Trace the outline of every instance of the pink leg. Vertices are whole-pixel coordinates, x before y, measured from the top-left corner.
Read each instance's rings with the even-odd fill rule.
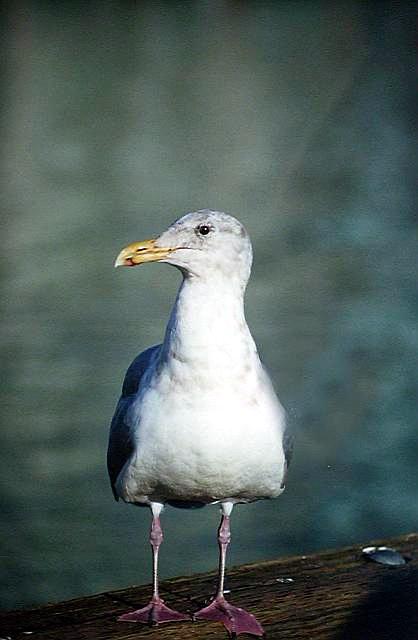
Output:
[[[230,528],[230,511],[233,509],[225,509],[223,504],[223,513],[220,526],[218,532],[218,540],[220,551],[218,591],[216,595],[210,604],[193,615],[194,619],[202,619],[222,622],[230,634],[234,637],[241,633],[245,633],[260,636],[264,635],[263,629],[256,619],[254,615],[239,607],[231,605],[224,597],[224,583],[226,552],[231,539]],[[229,511],[228,515],[224,511]]]
[[[153,512],[153,516],[150,535],[150,543],[152,547],[153,561],[153,592],[152,597],[148,605],[138,610],[121,615],[118,619],[119,621],[138,622],[153,625],[165,622],[182,621],[191,619],[186,615],[181,613],[167,607],[159,596],[158,585],[158,558],[159,548],[163,540],[163,535],[159,517],[163,505],[155,506],[159,503],[152,503],[151,507]]]

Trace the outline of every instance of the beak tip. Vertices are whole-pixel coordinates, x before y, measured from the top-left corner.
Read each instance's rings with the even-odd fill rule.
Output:
[[[129,248],[124,248],[117,256],[114,263],[114,268],[122,267],[127,266],[131,266],[133,265],[132,258],[132,253],[127,249]]]

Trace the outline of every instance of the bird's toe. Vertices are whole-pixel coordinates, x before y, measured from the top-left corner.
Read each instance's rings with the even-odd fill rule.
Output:
[[[239,607],[232,605],[222,597],[216,597],[208,606],[200,610],[193,615],[193,619],[203,619],[211,621],[217,621],[222,622],[232,637],[245,633],[261,637],[265,634],[262,627],[256,619],[254,615]]]
[[[144,624],[155,625],[167,622],[185,621],[191,619],[188,615],[181,613],[166,606],[161,598],[153,598],[148,605],[142,608],[122,615],[118,617],[118,621],[131,622],[139,622]]]

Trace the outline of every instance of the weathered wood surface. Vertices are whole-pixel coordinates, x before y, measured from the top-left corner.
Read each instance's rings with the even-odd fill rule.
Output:
[[[405,566],[391,567],[369,562],[361,556],[362,545],[313,555],[288,558],[232,568],[228,573],[227,589],[231,589],[230,600],[254,613],[264,627],[268,640],[418,640],[418,533],[404,536],[371,544],[384,544],[394,547],[410,559]],[[151,640],[176,640],[180,639],[211,640],[227,638],[226,630],[218,623],[199,622],[173,623],[151,628],[140,624],[116,622],[117,616],[148,601],[150,594],[150,586],[140,586],[46,606],[31,610],[0,613],[0,638],[20,640],[130,640],[144,638]],[[168,604],[183,611],[193,612],[207,602],[214,589],[217,573],[208,573],[185,578],[172,579],[161,583],[161,594]]]

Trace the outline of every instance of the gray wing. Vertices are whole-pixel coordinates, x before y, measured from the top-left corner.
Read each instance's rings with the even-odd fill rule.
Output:
[[[122,387],[122,393],[117,405],[110,427],[109,442],[107,454],[107,466],[113,493],[116,500],[119,499],[115,489],[115,484],[119,474],[134,450],[130,425],[125,420],[127,412],[135,397],[140,385],[141,380],[149,364],[160,349],[161,345],[156,345],[146,350],[137,356],[127,370]]]
[[[284,488],[291,460],[293,456],[294,440],[288,424],[287,423],[283,435],[282,443],[285,459],[285,468],[284,475],[282,481],[282,488]]]

